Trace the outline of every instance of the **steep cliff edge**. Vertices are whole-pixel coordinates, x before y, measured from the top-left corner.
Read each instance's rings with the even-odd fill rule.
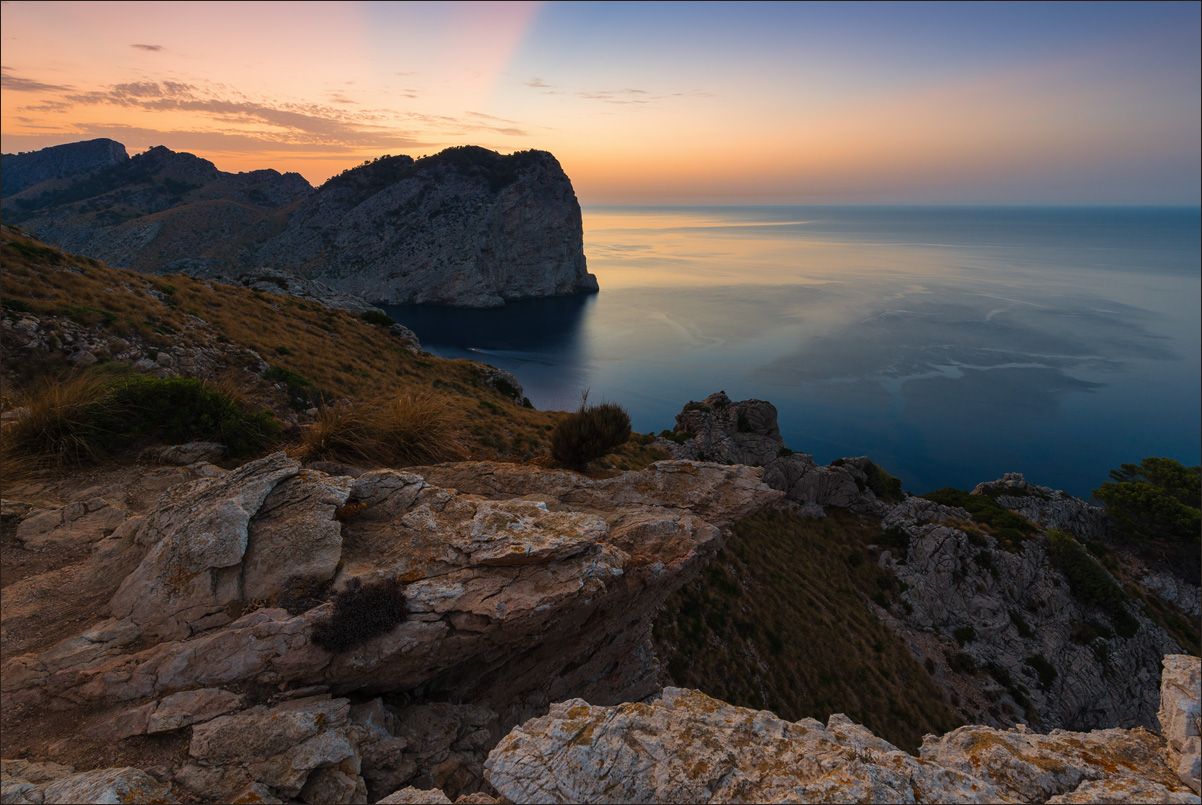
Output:
[[[257,261],[318,279],[338,289],[390,304],[447,304],[470,307],[496,307],[508,300],[597,290],[596,278],[585,270],[581,212],[570,182],[553,155],[531,150],[503,156],[479,147],[454,148],[415,162],[408,157],[387,157],[330,180],[297,207],[286,230],[256,251]]]
[[[0,155],[0,195],[7,197],[48,181],[58,179],[64,182],[98,169],[122,164],[129,160],[128,152],[121,143],[104,138],[87,141],[53,146],[33,152]]]
[[[764,706],[799,717],[820,705],[849,712],[903,745],[920,738],[950,701],[964,722],[1004,727],[1023,722],[1041,729],[1154,726],[1161,656],[1197,649],[1197,622],[1190,609],[1198,588],[1175,578],[1173,604],[1162,599],[1137,560],[1105,540],[1106,512],[1067,494],[1030,484],[1017,474],[979,486],[973,493],[944,490],[922,498],[903,494],[900,483],[866,457],[842,459],[824,467],[782,445],[773,405],[759,400],[735,402],[720,393],[684,406],[674,431],[659,441],[677,456],[764,467],[764,480],[794,503],[794,511],[745,521],[710,571],[675,594],[656,625],[660,652],[682,682],[746,706]],[[864,639],[870,627],[850,626],[866,610],[887,627],[947,695],[941,700],[908,681],[914,696],[873,708],[871,691],[885,691],[915,675],[878,637]],[[835,643],[844,650],[807,651],[823,623],[857,637]],[[753,657],[740,677],[720,669],[726,655]],[[840,662],[867,668],[855,684],[838,671]]]
[[[568,177],[551,154],[535,150],[505,156],[471,145],[416,160],[406,156],[386,156],[343,173],[314,190],[299,174],[264,170],[235,174],[220,171],[209,161],[160,146],[128,159],[121,144],[106,140],[5,157],[4,218],[56,246],[119,266],[149,273],[179,273],[231,279],[264,268],[316,280],[370,302],[496,307],[506,300],[597,291],[596,277],[586,271],[580,208]]]

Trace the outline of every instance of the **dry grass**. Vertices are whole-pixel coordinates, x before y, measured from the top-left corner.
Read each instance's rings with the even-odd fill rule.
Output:
[[[305,428],[295,455],[305,461],[330,460],[357,464],[368,463],[399,467],[462,459],[469,453],[459,441],[466,422],[463,414],[448,395],[428,389],[402,393],[378,403],[349,403],[321,406],[313,423]]]
[[[864,547],[880,538],[879,526],[861,521],[855,514],[831,509],[825,521],[806,519],[783,511],[765,510],[737,524],[728,545],[703,571],[699,578],[670,596],[654,625],[655,644],[675,682],[741,706],[768,709],[789,720],[843,713],[900,747],[914,752],[926,732],[940,734],[962,724],[939,687],[899,639],[873,615],[866,602],[876,598],[887,605],[900,589],[898,580],[876,564],[877,555]]]
[[[107,393],[107,381],[101,374],[90,373],[71,376],[64,380],[46,378],[27,390],[14,394],[11,399],[18,417],[4,421],[0,431],[0,451],[3,455],[6,477],[19,468],[26,474],[46,469],[57,469],[82,463],[96,457],[93,424],[97,406],[102,405]]]

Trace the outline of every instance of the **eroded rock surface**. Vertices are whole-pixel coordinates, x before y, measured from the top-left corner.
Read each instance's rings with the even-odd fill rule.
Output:
[[[963,727],[941,738],[929,736],[916,759],[842,716],[833,715],[825,726],[814,718],[788,723],[767,712],[735,707],[693,691],[668,687],[652,701],[601,708],[576,699],[553,705],[548,714],[517,727],[492,750],[485,765],[489,781],[500,794],[514,802],[963,802],[1107,802],[1120,793],[1142,803],[1197,801],[1162,761],[1159,736],[1139,729],[1039,735],[1020,730],[1001,731],[983,727]]]
[[[1171,655],[1164,658],[1164,676],[1161,691],[1161,704],[1158,717],[1166,742],[1166,756],[1170,766],[1195,793],[1201,793],[1200,780],[1202,773],[1202,696],[1202,660],[1186,655]]]
[[[761,482],[761,470],[674,460],[608,479],[495,463],[463,463],[405,471],[377,470],[351,478],[311,470],[278,453],[229,471],[168,468],[148,471],[193,479],[165,491],[149,509],[126,500],[119,529],[97,543],[126,545],[125,576],[111,597],[110,616],[47,648],[5,659],[2,682],[6,718],[80,712],[79,735],[107,742],[191,731],[190,762],[173,774],[174,785],[215,798],[269,797],[340,803],[385,795],[405,785],[435,786],[455,796],[480,789],[486,752],[505,730],[570,694],[609,704],[644,697],[660,689],[648,632],[656,607],[722,546],[725,526],[782,497]],[[331,599],[357,578],[367,582],[384,576],[402,582],[409,616],[389,631],[336,654],[313,643],[313,626],[331,617]],[[295,723],[281,749],[268,734]],[[321,743],[322,753],[293,757],[295,748]],[[22,524],[42,515],[31,509],[21,511]],[[403,701],[372,699],[404,693]],[[61,511],[48,518],[64,528]],[[78,576],[83,586],[100,581]]]

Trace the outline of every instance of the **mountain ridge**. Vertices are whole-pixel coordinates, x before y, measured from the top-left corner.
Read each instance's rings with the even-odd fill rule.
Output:
[[[3,157],[5,177],[12,176],[2,202],[4,217],[52,245],[123,267],[150,273],[185,273],[200,277],[228,279],[263,268],[285,271],[375,303],[499,307],[507,300],[598,291],[596,278],[586,270],[580,208],[570,181],[553,155],[539,150],[503,155],[475,146],[461,146],[416,160],[406,156],[384,156],[341,173],[315,189],[298,174],[263,170],[231,174],[194,155],[157,146],[129,159],[120,143],[99,140]]]

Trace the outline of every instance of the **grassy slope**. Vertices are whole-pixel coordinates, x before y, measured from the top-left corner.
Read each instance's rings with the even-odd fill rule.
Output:
[[[674,682],[739,705],[768,709],[787,719],[820,718],[840,711],[898,746],[914,751],[925,733],[943,733],[963,723],[925,669],[867,607],[866,598],[887,598],[897,592],[899,581],[876,565],[876,555],[865,546],[880,537],[880,529],[843,510],[830,509],[826,520],[812,520],[778,510],[765,510],[737,524],[727,546],[696,580],[671,596],[655,623],[656,648]]]
[[[309,383],[299,389],[315,399],[376,400],[400,393],[434,389],[445,396],[466,423],[458,437],[472,457],[524,461],[548,455],[550,432],[565,413],[527,409],[482,381],[478,363],[409,353],[400,340],[353,314],[292,297],[268,294],[182,275],[152,276],[107,266],[95,260],[63,253],[21,233],[17,228],[4,227],[0,249],[5,311],[27,310],[37,315],[48,333],[67,319],[93,328],[115,340],[143,345],[151,350],[187,346],[220,346],[232,373],[254,361],[245,350],[253,350],[272,366],[293,373]],[[5,350],[6,401],[42,376],[70,371],[63,355],[22,350]],[[252,385],[251,393],[285,416],[287,399],[267,380],[241,371],[239,377]],[[661,457],[633,441],[600,466],[639,466]],[[193,316],[208,324],[199,327]]]

